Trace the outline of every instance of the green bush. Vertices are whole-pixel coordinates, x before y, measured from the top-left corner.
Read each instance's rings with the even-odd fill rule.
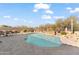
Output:
[[[63,31],[61,33],[62,35],[66,35],[67,33]]]

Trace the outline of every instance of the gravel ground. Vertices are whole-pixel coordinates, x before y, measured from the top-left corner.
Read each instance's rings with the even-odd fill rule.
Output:
[[[15,36],[1,37],[0,36],[0,41],[2,41],[0,44],[0,55],[78,55],[79,53],[79,48],[67,45],[64,45],[64,44],[57,48],[49,48],[39,47],[28,44],[24,41],[24,37],[25,39],[26,35],[15,35],[17,36],[13,35]]]

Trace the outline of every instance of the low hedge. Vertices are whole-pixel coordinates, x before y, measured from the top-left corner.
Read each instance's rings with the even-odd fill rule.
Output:
[[[62,35],[66,35],[67,33],[63,31],[61,33]]]

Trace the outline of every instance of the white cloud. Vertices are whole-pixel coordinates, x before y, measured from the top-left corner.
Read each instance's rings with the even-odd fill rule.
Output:
[[[66,9],[71,13],[79,13],[79,8],[73,8],[75,9],[69,8]]]
[[[34,22],[32,21],[27,22],[30,23],[30,24]]]
[[[12,19],[16,21],[20,19],[17,18]]]
[[[46,11],[47,13],[51,13],[52,15],[52,11],[48,10],[50,9],[50,5],[49,4],[41,3],[37,3],[39,4],[35,4],[34,7],[33,12],[38,12],[39,9],[42,9]]]
[[[47,4],[39,3],[37,4],[35,4],[34,8],[37,9],[49,9],[51,7]]]
[[[33,12],[38,12],[38,9],[34,9]]]
[[[3,18],[11,18],[11,16],[3,16]]]
[[[49,19],[53,18],[49,15],[47,14],[51,14],[55,13],[51,10],[50,9],[50,5],[49,4],[41,3],[37,3],[39,4],[35,4],[34,7],[33,12],[37,12],[41,9],[44,10],[45,14],[46,14],[48,15],[44,15],[40,18],[45,19]]]
[[[44,15],[43,14],[42,19],[51,19],[53,18],[49,15]]]
[[[75,9],[70,11],[71,13],[75,13],[79,12],[79,8],[75,8]]]
[[[22,21],[27,22],[25,19]]]
[[[20,19],[19,18],[8,16],[3,16],[3,18],[11,19],[16,21]]]
[[[54,19],[65,18],[64,16],[53,16]]]
[[[50,10],[46,10],[46,13],[49,14],[53,14],[54,12]]]
[[[65,8],[68,10],[72,10],[72,8],[70,7]]]

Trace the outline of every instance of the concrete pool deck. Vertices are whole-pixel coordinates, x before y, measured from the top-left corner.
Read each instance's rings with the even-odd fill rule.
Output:
[[[64,44],[57,48],[46,48],[34,46],[31,45],[26,43],[24,40],[24,38],[27,36],[25,35],[12,35],[14,36],[4,37],[0,37],[0,41],[2,41],[2,43],[0,43],[0,55],[79,55],[79,48],[67,45],[64,45]]]

